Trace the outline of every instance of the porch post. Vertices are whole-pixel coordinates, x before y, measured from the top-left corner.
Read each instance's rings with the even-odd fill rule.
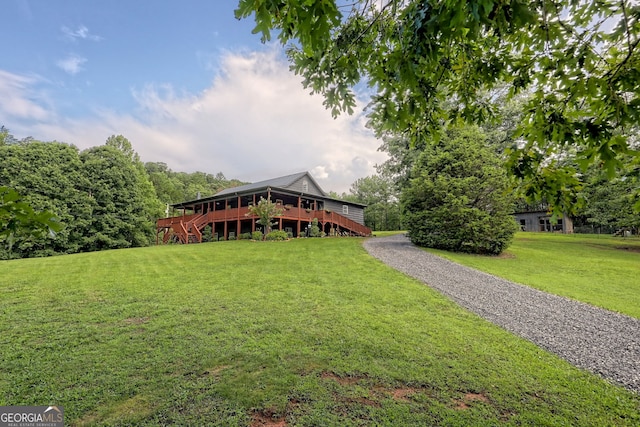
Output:
[[[298,213],[297,228],[297,232],[296,236],[299,237],[300,237],[301,229],[301,196],[298,196],[298,201],[297,205]]]
[[[255,216],[254,218],[252,214],[252,220],[251,218],[252,224],[252,233],[256,231],[256,221]],[[253,197],[253,206],[257,205],[256,204],[256,195],[254,192]]]
[[[241,198],[242,197],[238,196],[237,201],[237,206],[238,204],[236,216],[237,216],[237,224],[236,235],[236,239],[239,239],[241,231],[241,223],[240,214],[241,202]]]
[[[228,210],[228,199],[225,199],[224,216],[224,235],[223,233],[224,240],[228,240],[228,226],[227,222]]]

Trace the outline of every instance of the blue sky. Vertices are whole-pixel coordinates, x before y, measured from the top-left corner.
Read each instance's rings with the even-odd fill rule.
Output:
[[[360,114],[332,119],[319,96],[312,96],[300,85],[300,78],[290,72],[281,47],[274,43],[263,45],[258,35],[251,34],[253,21],[234,19],[235,1],[175,0],[138,1],[124,0],[85,1],[77,0],[4,0],[0,39],[0,122],[19,138],[30,136],[40,140],[56,140],[73,144],[81,149],[102,144],[111,134],[121,134],[129,139],[144,161],[165,161],[173,170],[188,171],[223,172],[227,177],[253,181],[304,170],[311,171],[325,190],[346,191],[355,179],[375,173],[374,165],[386,158],[376,150],[380,144],[364,126],[365,118]]]

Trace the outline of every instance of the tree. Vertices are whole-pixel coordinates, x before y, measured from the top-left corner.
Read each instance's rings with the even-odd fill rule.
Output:
[[[46,234],[37,239],[25,233],[14,233],[11,257],[32,257],[122,247],[147,245],[152,240],[155,220],[162,215],[164,206],[159,202],[143,165],[127,139],[122,136],[109,138],[104,146],[90,149],[80,153],[76,147],[58,142],[41,142],[27,139],[0,146],[0,156],[2,163],[0,170],[0,186],[6,186],[15,190],[23,196],[20,202],[28,204],[33,211],[46,211],[55,216],[63,227],[54,237]],[[9,135],[9,140],[16,140]]]
[[[22,197],[22,202],[26,203],[35,211],[47,211],[52,213],[63,227],[55,236],[44,234],[42,238],[34,239],[26,235],[16,234],[11,257],[30,257],[69,253],[76,253],[81,247],[91,217],[89,191],[89,182],[83,174],[79,153],[77,147],[57,142],[42,142],[31,140],[23,141],[0,147],[0,156],[2,163],[0,170],[0,184],[16,190]]]
[[[4,126],[0,126],[0,146],[2,146],[6,145],[10,135],[9,131]]]
[[[139,155],[135,151],[131,143],[128,139],[121,135],[113,135],[108,137],[105,143],[105,146],[113,147],[119,150],[126,157],[132,162],[136,163],[140,162]]]
[[[20,141],[15,138],[3,124],[1,127],[0,125],[0,146],[19,143]],[[24,142],[30,141],[33,139],[30,137],[28,137],[21,141]]]
[[[144,165],[140,160],[138,153],[134,150],[130,141],[122,135],[115,136],[111,135],[106,141],[105,146],[109,147],[113,147],[120,151],[134,167],[136,172],[136,180],[143,199],[144,215],[148,221],[153,222],[164,213],[164,204],[159,200],[154,186],[149,177]]]
[[[283,209],[278,207],[277,204],[273,203],[270,198],[266,199],[262,196],[256,205],[249,206],[247,216],[256,216],[259,218],[256,222],[264,227],[263,240],[271,230],[271,227],[277,223],[273,221],[273,218],[283,215]]]
[[[4,258],[11,257],[13,246],[16,240],[41,240],[47,235],[55,235],[55,232],[60,231],[62,227],[53,214],[47,211],[35,212],[29,204],[23,201],[19,193],[14,190],[7,187],[0,187],[0,242],[4,247],[0,254]]]
[[[367,206],[364,212],[365,225],[375,231],[380,230],[399,230],[401,226],[400,223],[400,210],[399,205],[398,192],[394,183],[390,178],[384,175],[374,175],[356,180],[351,186],[350,190],[350,196],[346,199],[356,202],[366,204]]]
[[[318,219],[317,218],[313,218],[311,222],[311,224],[308,231],[308,237],[322,237],[324,236],[324,232],[320,230],[320,227],[318,223]]]
[[[568,148],[584,169],[590,164],[601,164],[611,178],[623,166],[623,155],[640,156],[629,148],[629,129],[640,121],[640,4],[630,0],[576,1],[572,0],[506,1],[481,0],[461,1],[425,0],[392,0],[384,2],[357,0],[353,2],[281,0],[268,1],[240,0],[235,13],[238,19],[254,15],[256,25],[253,31],[261,34],[263,42],[271,39],[271,29],[278,29],[278,39],[285,45],[294,70],[304,78],[304,86],[325,96],[325,105],[335,114],[353,111],[356,103],[353,87],[365,80],[373,92],[368,108],[370,123],[379,136],[391,135],[405,138],[411,146],[427,141],[436,141],[443,127],[462,121],[479,123],[492,118],[495,102],[489,95],[496,87],[507,88],[507,100],[525,93],[528,97],[522,108],[518,142],[512,149],[507,163],[510,173],[521,181],[530,199],[546,198],[559,211],[570,209],[580,184],[576,170],[567,163],[558,163],[553,160]]]
[[[186,172],[175,172],[168,168],[167,164],[160,162],[148,162],[144,166],[155,189],[158,197],[164,204],[170,204],[195,199],[198,193],[203,197],[210,196],[224,189],[244,184],[246,183],[235,179],[229,180],[220,172],[215,175],[202,172],[184,173]]]
[[[633,206],[640,201],[634,191],[638,187],[637,176],[640,172],[640,164],[636,168],[630,167],[627,174],[612,180],[608,179],[605,172],[593,167],[587,172],[587,180],[583,191],[585,200],[585,206],[579,213],[586,223],[600,227],[604,227],[615,230],[624,229],[637,232],[640,227],[640,215],[634,212]]]
[[[488,103],[490,98],[496,105],[494,112],[494,119],[485,122],[480,125],[487,137],[486,144],[499,155],[504,155],[517,141],[517,127],[522,117],[522,107],[526,101],[526,97],[518,97],[511,100],[507,99],[505,90],[496,90],[491,96],[485,95]],[[400,135],[388,133],[382,136],[383,142],[380,149],[388,154],[388,159],[377,167],[378,173],[383,176],[387,176],[392,179],[399,191],[407,185],[411,171],[416,160],[428,142],[423,140],[411,142],[406,135]]]
[[[428,145],[418,159],[412,172],[409,184],[401,198],[404,222],[411,240],[417,245],[453,251],[486,254],[499,254],[508,246],[517,228],[512,212],[514,199],[509,189],[509,182],[496,154],[486,147],[483,134],[476,127],[451,130],[436,143]]]
[[[400,135],[385,134],[382,138],[383,142],[379,149],[388,154],[388,159],[381,164],[377,165],[377,170],[380,174],[392,177],[395,185],[398,189],[402,189],[407,185],[411,171],[416,160],[424,148],[424,144],[411,144],[407,137]]]
[[[144,183],[141,179],[140,171],[127,155],[113,146],[104,145],[83,151],[80,156],[83,163],[84,173],[90,183],[90,192],[92,203],[92,215],[82,250],[87,251],[132,247],[147,246],[153,238],[153,228],[156,217],[148,217],[149,213],[148,202],[156,205],[157,201],[147,199]]]
[[[186,200],[184,197],[183,184],[174,176],[175,174],[168,167],[165,163],[159,162],[155,163],[151,162],[147,162],[144,166],[146,171],[160,201],[166,204],[171,204]]]

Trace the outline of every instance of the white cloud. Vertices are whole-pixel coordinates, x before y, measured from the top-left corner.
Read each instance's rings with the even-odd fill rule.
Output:
[[[69,74],[74,75],[78,73],[83,70],[82,66],[88,59],[72,54],[65,58],[57,61],[56,65],[63,70]]]
[[[72,41],[77,41],[78,39],[96,41],[100,41],[104,39],[99,36],[90,33],[87,27],[81,24],[76,30],[71,29],[71,28],[64,26],[61,27],[61,30],[66,38]]]
[[[386,155],[376,150],[380,144],[364,126],[364,117],[341,115],[335,121],[324,107],[320,96],[310,96],[300,83],[301,79],[290,72],[288,63],[274,50],[270,52],[226,53],[220,60],[217,74],[208,88],[197,94],[177,92],[171,85],[152,85],[132,91],[138,106],[137,112],[123,113],[104,109],[96,110],[91,118],[77,118],[42,124],[29,128],[32,135],[39,139],[64,141],[83,148],[102,144],[111,134],[121,134],[128,138],[144,161],[162,161],[177,171],[223,172],[225,176],[253,182],[308,169],[326,191],[344,192],[358,178],[375,173],[375,164],[385,160]]]
[[[0,70],[0,117],[7,121],[1,124],[9,126],[9,120],[27,120],[42,121],[52,118],[52,114],[48,105],[49,104],[46,94],[36,91],[35,87],[43,80],[37,77],[16,75],[2,70]]]

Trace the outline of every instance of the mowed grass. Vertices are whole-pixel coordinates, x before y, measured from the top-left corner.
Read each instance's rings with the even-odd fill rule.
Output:
[[[68,425],[225,425],[229,426],[484,425],[640,425],[640,396],[580,370],[460,308],[427,287],[373,260],[361,247],[362,239],[324,239],[273,242],[239,241],[180,246],[169,246],[0,262],[0,405],[63,405]]]
[[[551,293],[567,297],[635,317],[640,319],[640,239],[613,237],[601,235],[567,235],[547,233],[518,233],[511,247],[499,257],[468,255],[429,250],[434,253],[464,265],[488,272],[495,275]]]

